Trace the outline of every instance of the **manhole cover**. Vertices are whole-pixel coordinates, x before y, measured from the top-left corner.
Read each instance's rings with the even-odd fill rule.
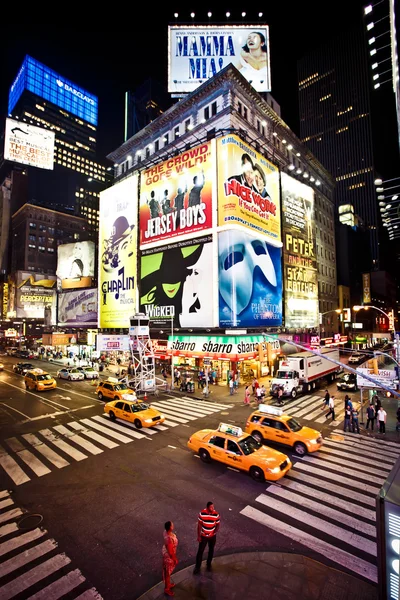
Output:
[[[43,519],[43,516],[38,514],[34,514],[30,515],[27,515],[21,518],[18,523],[17,525],[20,530],[29,530],[34,529],[39,526]]]

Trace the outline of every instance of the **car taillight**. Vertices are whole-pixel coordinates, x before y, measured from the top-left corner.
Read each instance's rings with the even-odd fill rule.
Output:
[[[189,439],[189,443],[193,442],[192,441],[190,437]]]
[[[247,427],[251,424],[250,423],[248,420],[246,423],[246,427]]]

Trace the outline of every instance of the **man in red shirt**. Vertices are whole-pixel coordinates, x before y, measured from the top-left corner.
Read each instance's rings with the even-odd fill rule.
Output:
[[[198,538],[199,546],[196,558],[196,565],[193,573],[196,574],[200,573],[200,569],[203,555],[205,548],[208,544],[207,570],[210,571],[213,557],[216,540],[216,535],[220,526],[220,514],[215,510],[213,502],[207,502],[207,507],[200,512],[198,518]]]

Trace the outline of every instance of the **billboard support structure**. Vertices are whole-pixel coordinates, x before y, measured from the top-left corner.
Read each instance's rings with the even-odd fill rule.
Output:
[[[149,318],[139,312],[130,318],[130,327],[129,331],[131,355],[134,374],[134,387],[135,391],[141,391],[146,393],[149,391],[155,391],[156,387],[155,368],[155,358],[149,330]]]

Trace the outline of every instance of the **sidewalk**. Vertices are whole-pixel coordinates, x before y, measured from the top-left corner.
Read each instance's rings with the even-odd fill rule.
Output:
[[[176,585],[174,589],[176,600],[237,600],[241,599],[252,600],[357,600],[377,600],[378,596],[377,586],[306,557],[299,554],[272,552],[248,552],[214,558],[211,572],[207,572],[205,561],[203,561],[201,575],[193,575],[193,565],[176,572],[172,577]],[[164,585],[162,581],[136,600],[155,600],[168,598],[164,593]]]

